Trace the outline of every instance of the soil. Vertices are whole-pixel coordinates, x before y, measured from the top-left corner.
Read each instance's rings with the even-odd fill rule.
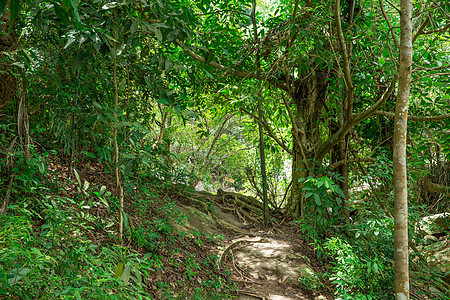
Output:
[[[282,227],[263,230],[259,228],[253,228],[248,235],[230,235],[224,243],[229,249],[223,261],[223,267],[232,271],[232,277],[239,287],[238,299],[245,300],[263,299],[280,300],[327,299],[325,298],[315,298],[325,294],[317,292],[325,287],[320,281],[316,274],[324,272],[324,268],[316,259],[316,255],[309,245],[299,238],[299,235],[294,228]],[[299,280],[302,275],[301,270],[308,270],[314,273],[303,281]],[[273,231],[277,231],[276,235]]]

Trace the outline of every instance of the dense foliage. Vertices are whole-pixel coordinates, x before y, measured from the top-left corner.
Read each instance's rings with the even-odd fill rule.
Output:
[[[0,294],[22,299],[53,298],[104,299],[222,299],[230,298],[234,288],[225,272],[217,269],[214,256],[197,257],[188,250],[213,241],[212,237],[198,236],[193,241],[178,233],[173,225],[184,223],[174,201],[187,186],[215,192],[219,189],[239,192],[263,199],[258,124],[263,125],[269,202],[273,220],[288,218],[314,247],[317,256],[328,269],[322,278],[332,286],[335,295],[344,299],[392,299],[393,289],[393,188],[392,157],[399,43],[399,1],[337,1],[300,0],[258,1],[253,16],[251,1],[163,1],[1,0],[0,5],[0,173],[2,207],[0,225]],[[413,1],[413,59],[407,155],[412,291],[443,299],[448,296],[449,274],[429,262],[426,252],[428,243],[416,226],[426,216],[449,211],[450,178],[450,42],[449,27],[450,4],[445,1]],[[161,273],[182,272],[180,279],[165,283]],[[262,99],[262,118],[258,113],[258,93]],[[448,226],[439,237],[448,235]]]

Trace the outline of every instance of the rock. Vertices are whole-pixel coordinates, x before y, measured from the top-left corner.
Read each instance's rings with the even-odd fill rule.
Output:
[[[419,222],[417,230],[423,234],[425,235],[429,235],[438,234],[442,233],[450,228],[450,213],[439,213],[441,214],[437,214],[425,217],[420,221]]]
[[[305,264],[301,264],[296,270],[299,276],[297,280],[297,286],[310,290],[316,290],[320,288],[320,281],[317,275],[310,266],[309,266]]]
[[[448,244],[448,240],[443,242],[436,243],[433,245],[434,250],[432,250],[432,255],[429,256],[427,260],[429,264],[433,267],[436,267],[439,271],[443,273],[445,277],[444,280],[448,283],[450,283],[450,248]]]
[[[217,219],[217,223],[225,229],[225,230],[240,234],[246,234],[250,233],[246,230],[244,229],[242,229],[234,224],[227,221],[221,219]]]
[[[317,296],[313,299],[316,300],[326,300],[328,299],[324,296],[320,295],[318,296]]]
[[[174,224],[174,226],[178,231],[183,232],[187,234],[192,237],[195,230],[203,234],[211,234],[215,235],[220,233],[216,223],[211,216],[193,207],[187,206],[181,206],[180,209],[181,212],[189,218],[184,224]]]
[[[199,181],[195,187],[195,190],[198,191],[205,191],[205,189],[203,185],[202,181]]]
[[[432,235],[428,235],[424,236],[424,238],[425,242],[426,240],[426,244],[429,244],[434,243],[439,241],[439,239]]]

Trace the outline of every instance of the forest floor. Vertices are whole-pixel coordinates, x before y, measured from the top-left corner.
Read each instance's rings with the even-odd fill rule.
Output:
[[[213,207],[208,215],[199,212],[195,206],[184,206],[180,203],[189,219],[182,230],[193,227],[205,234],[210,234],[226,237],[218,244],[210,244],[209,249],[203,249],[217,254],[219,258],[218,267],[231,270],[231,280],[237,284],[238,290],[238,299],[247,300],[261,299],[272,300],[321,299],[326,299],[325,294],[331,299],[332,290],[327,288],[328,284],[319,278],[318,274],[324,274],[326,271],[324,267],[317,259],[317,255],[309,243],[302,239],[297,225],[278,225],[284,222],[273,217],[273,226],[265,227],[260,223],[251,223],[251,220],[245,219],[243,212],[236,209],[225,213],[223,208],[231,208],[224,205],[224,191],[219,191],[216,195],[208,194],[207,198],[215,200]],[[226,196],[235,196],[234,193],[227,192]],[[200,196],[205,196],[207,193],[203,192]]]
[[[175,185],[158,191],[158,197],[146,208],[129,202],[134,197],[128,191],[128,204],[125,209],[130,216],[134,227],[145,226],[149,231],[158,234],[161,239],[156,249],[148,249],[144,246],[135,245],[131,240],[127,241],[128,246],[143,254],[151,250],[161,256],[164,268],[157,270],[151,280],[156,284],[150,284],[148,292],[157,299],[173,299],[164,295],[156,283],[163,282],[171,286],[171,295],[177,294],[184,289],[194,291],[196,285],[201,288],[211,274],[227,277],[228,282],[236,285],[235,298],[242,300],[264,299],[268,300],[331,299],[332,291],[328,284],[316,274],[324,274],[326,270],[317,259],[317,255],[307,241],[301,240],[298,226],[283,223],[273,215],[274,226],[269,228],[262,226],[260,218],[246,219],[235,204],[233,210],[226,212],[223,208],[230,208],[223,202],[226,197],[222,194],[197,193],[193,191],[186,192],[185,187]],[[107,190],[114,190],[113,179],[97,164],[86,164],[78,169],[82,181],[86,180],[93,186],[100,186],[107,182]],[[190,272],[187,259],[194,256],[200,266],[211,255],[218,257],[218,269],[206,264],[197,272]],[[130,182],[130,190],[136,192],[133,202],[139,202],[139,198],[146,197],[161,184],[156,181],[148,186],[150,190],[146,195],[138,194],[146,186]],[[175,235],[161,235],[161,228],[151,225],[159,223],[167,217],[172,219]],[[90,239],[97,244],[107,244],[110,239],[102,232],[90,232]],[[55,162],[50,165],[63,179],[68,177],[68,167]],[[65,195],[77,193],[76,182],[68,186]],[[202,196],[208,198],[209,209],[198,201]],[[108,214],[104,208],[96,212],[106,218]],[[167,203],[172,203],[174,207],[167,210]],[[182,261],[181,266],[175,262]]]
[[[238,299],[247,300],[260,299],[277,300],[313,299],[320,294],[312,290],[319,288],[319,280],[313,275],[317,271],[323,271],[321,265],[314,259],[315,255],[305,243],[289,228],[284,228],[285,231],[275,235],[271,230],[252,230],[252,235],[240,235],[229,238],[226,242],[229,246],[237,245],[230,250],[225,264],[232,272],[233,281],[237,282],[239,287]],[[311,275],[302,281],[303,275]],[[301,272],[309,272],[306,274]]]

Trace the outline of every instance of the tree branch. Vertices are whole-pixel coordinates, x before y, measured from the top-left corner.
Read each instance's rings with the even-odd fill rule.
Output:
[[[382,13],[383,16],[388,25],[389,28],[394,42],[398,49],[400,48],[400,46],[397,37],[396,37],[394,32],[393,27],[391,24],[389,19],[384,9],[384,7],[382,1],[383,0],[379,0],[380,6]]]
[[[307,165],[307,160],[305,155],[304,152],[303,147],[300,141],[299,134],[300,133],[305,134],[305,132],[303,130],[299,129],[295,121],[295,118],[290,108],[288,103],[285,98],[283,94],[281,95],[286,108],[289,114],[293,128],[293,131],[294,143],[296,143],[300,150],[302,155],[302,158]]]
[[[374,114],[374,112],[382,106],[393,92],[399,75],[395,75],[390,85],[383,94],[378,101],[366,110],[360,113],[356,114],[352,120],[346,120],[342,127],[336,132],[323,143],[320,147],[315,156],[315,159],[318,161],[322,160],[327,153],[344,137],[353,126],[364,120]]]
[[[347,119],[352,119],[353,109],[353,87],[349,60],[349,56],[345,42],[344,34],[343,34],[341,21],[340,16],[340,0],[335,0],[335,19],[338,37],[339,42],[342,50],[342,57],[344,69],[344,78],[347,92],[346,99],[346,104],[344,108],[346,111],[346,115]]]
[[[421,24],[417,30],[418,31],[414,34],[412,42],[414,43],[417,38],[424,33],[424,30],[427,25],[428,25],[431,20],[431,15],[428,15],[428,16],[425,21]]]
[[[443,185],[432,183],[426,176],[423,180],[423,186],[427,191],[432,192],[440,193],[445,194],[450,194],[450,187],[448,187]]]
[[[224,127],[229,120],[235,115],[233,114],[226,116],[225,119],[221,125],[219,129],[216,133],[215,137],[214,137],[207,154],[204,159],[198,171],[199,174],[203,168],[207,165],[207,162],[216,143],[223,133],[224,129]]]
[[[393,79],[390,85],[386,90],[378,101],[366,110],[360,113],[355,116],[354,125],[360,122],[374,114],[374,112],[384,105],[390,96],[393,92],[397,83],[398,75],[396,74]]]
[[[330,168],[335,169],[346,164],[355,163],[355,162],[359,163],[362,162],[366,162],[375,163],[377,159],[373,158],[357,158],[353,159],[341,160],[337,162],[330,165],[329,166]]]
[[[184,46],[182,42],[177,39],[175,43],[180,47],[192,58],[198,61],[207,65],[225,72],[225,74],[230,74],[238,77],[253,78],[259,80],[264,80],[268,77],[263,74],[260,77],[256,75],[256,72],[250,72],[245,70],[243,71],[239,71],[228,68],[216,62],[212,61],[208,61],[202,56],[198,54]],[[289,92],[289,89],[287,85],[274,80],[268,80],[268,82],[274,86],[287,92]]]
[[[416,121],[420,122],[429,121],[440,121],[448,119],[450,119],[450,113],[446,114],[445,114],[437,116],[416,116],[408,115],[408,121]],[[378,110],[376,111],[375,111],[373,115],[382,116],[386,117],[390,119],[394,119],[395,115],[395,113]]]
[[[279,144],[286,152],[292,155],[293,154],[292,150],[287,147],[284,143],[283,141],[279,140],[265,120],[262,120],[262,123],[268,134],[271,138],[275,140],[275,142]],[[243,108],[241,108],[242,111],[250,116],[256,120],[258,120],[258,116],[257,116],[253,114],[247,110]]]
[[[423,34],[427,34],[440,33],[445,31],[450,28],[450,23],[446,25],[445,26],[434,30],[423,32]]]

